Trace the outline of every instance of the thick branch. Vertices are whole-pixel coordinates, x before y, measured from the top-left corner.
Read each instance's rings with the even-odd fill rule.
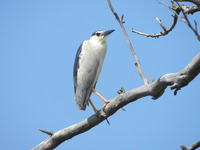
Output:
[[[144,82],[144,84],[148,84],[148,81],[143,72],[141,68],[141,66],[138,58],[133,48],[127,33],[124,27],[123,22],[124,24],[123,18],[124,16],[122,15],[120,19],[118,15],[119,14],[117,14],[111,4],[110,0],[107,0],[108,4],[110,8],[110,9],[114,15],[116,19],[119,23],[121,27],[125,37],[128,43],[130,49],[136,61],[135,65],[137,69],[137,70]]]
[[[164,92],[167,87],[168,86],[169,86],[177,92],[179,89],[189,84],[200,72],[200,53],[193,58],[193,60],[181,71],[176,73],[172,73],[168,74],[162,76],[151,84],[144,85],[140,87],[131,90],[127,92],[123,93],[116,97],[106,106],[104,110],[100,110],[98,111],[98,115],[93,115],[90,117],[84,120],[83,121],[61,130],[52,134],[49,138],[44,141],[37,146],[32,149],[34,150],[46,150],[53,149],[66,140],[70,139],[75,136],[82,133],[87,131],[97,125],[103,121],[108,117],[112,115],[118,110],[122,107],[143,97],[150,96],[152,96],[154,100],[155,99],[159,98]]]

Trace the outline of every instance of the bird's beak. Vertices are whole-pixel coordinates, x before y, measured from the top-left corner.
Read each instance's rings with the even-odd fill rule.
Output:
[[[102,35],[105,37],[106,37],[111,34],[111,33],[115,31],[116,30],[109,30],[105,31]]]

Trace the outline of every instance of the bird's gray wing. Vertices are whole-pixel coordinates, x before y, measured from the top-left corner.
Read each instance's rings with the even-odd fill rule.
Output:
[[[81,44],[81,45],[78,50],[76,55],[75,60],[73,72],[74,84],[75,98],[77,107],[81,110],[85,110],[88,103],[88,97],[90,96],[92,87],[94,86],[95,79],[97,72],[97,71],[99,64],[99,60],[95,57],[90,57],[87,52],[89,47],[87,46],[85,46],[86,40],[85,43]]]
[[[73,69],[73,73],[74,87],[74,91],[76,94],[77,80],[77,72],[79,68],[79,62],[80,54],[82,51],[82,45],[83,45],[82,43],[79,47],[75,57],[75,60]]]

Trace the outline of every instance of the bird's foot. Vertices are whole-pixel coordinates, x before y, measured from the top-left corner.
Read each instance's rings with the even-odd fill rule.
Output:
[[[120,108],[124,111],[127,111],[122,107]]]
[[[95,112],[96,117],[98,113],[98,112],[97,108],[95,111],[94,109]]]
[[[102,108],[103,110],[106,106],[106,105],[110,103],[112,101],[110,100],[106,100],[105,103]]]
[[[107,104],[108,104],[113,100],[108,100],[106,101],[105,102],[105,103],[102,108],[103,110],[105,108]],[[127,111],[122,107],[120,108],[124,111]]]

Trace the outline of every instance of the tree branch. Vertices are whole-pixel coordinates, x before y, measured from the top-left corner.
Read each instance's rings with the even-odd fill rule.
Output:
[[[165,2],[158,1],[158,3],[162,4],[167,7],[174,12],[173,18],[173,22],[171,26],[167,29],[166,28],[161,22],[161,20],[157,18],[156,19],[164,31],[159,32],[161,33],[149,34],[145,33],[138,31],[137,31],[133,29],[131,31],[137,34],[142,35],[148,37],[156,38],[161,36],[165,36],[166,35],[173,30],[176,25],[178,18],[179,18],[191,28],[197,37],[200,42],[200,36],[197,31],[197,29],[192,27],[186,15],[187,14],[194,14],[196,12],[200,11],[200,7],[199,6],[195,6],[189,7],[183,4],[181,5],[180,6],[177,2],[178,6],[176,6],[173,2],[173,1],[178,2],[178,0],[174,0],[170,2],[172,2],[172,7],[169,6],[164,3]],[[184,18],[180,16],[179,17],[179,13],[181,12],[181,10],[184,16]],[[187,1],[190,2],[192,1]],[[196,26],[196,23],[195,24]]]
[[[143,80],[145,85],[148,84],[148,81],[143,72],[141,68],[141,66],[138,58],[133,48],[127,33],[125,29],[123,24],[125,23],[123,20],[123,16],[124,18],[123,14],[120,19],[118,15],[119,14],[117,14],[111,4],[110,0],[107,0],[108,4],[110,9],[114,15],[116,19],[119,23],[121,27],[123,32],[128,44],[131,51],[136,61],[135,65],[137,69],[138,72]]]
[[[188,14],[192,14],[192,15],[197,12],[200,11],[200,7],[196,6],[193,6],[189,7],[183,4],[181,5],[182,7],[183,13]]]
[[[176,7],[177,6],[172,3],[173,8],[172,6],[172,8],[170,7],[168,6],[170,9],[173,9],[174,13],[174,15],[172,15],[173,19],[173,22],[171,26],[167,29],[166,28],[161,22],[161,20],[157,18],[156,19],[164,31],[159,32],[161,33],[149,34],[140,32],[133,29],[131,29],[131,31],[137,34],[142,35],[148,37],[157,38],[161,36],[165,36],[166,35],[173,30],[176,24],[178,19],[178,15],[180,12],[181,11],[180,8]],[[158,1],[158,3],[163,3],[159,1]]]
[[[195,150],[200,147],[200,141],[197,142],[193,144],[187,148],[183,145],[180,145],[181,149],[184,150]]]
[[[173,22],[171,26],[167,29],[166,30],[166,26],[165,28],[163,24],[162,24],[160,19],[158,18],[156,18],[156,19],[160,25],[163,29],[165,31],[161,31],[160,33],[151,34],[143,33],[139,31],[137,31],[132,28],[131,31],[132,32],[136,33],[137,34],[142,35],[147,37],[158,38],[158,37],[167,35],[168,33],[172,31],[175,26],[177,22],[178,17],[176,15],[172,15],[173,19]]]
[[[175,1],[182,2],[190,2],[197,5],[198,6],[200,6],[200,0],[177,0]]]
[[[32,149],[35,150],[47,150],[52,149],[56,147],[63,142],[77,135],[87,131],[100,123],[113,114],[122,107],[143,97],[150,96],[152,96],[152,99],[156,99],[160,97],[164,92],[168,85],[173,90],[174,88],[175,92],[175,93],[183,87],[189,84],[200,72],[200,53],[198,53],[186,67],[181,71],[180,72],[167,74],[162,76],[152,83],[133,89],[127,92],[123,93],[116,97],[106,106],[104,110],[99,110],[97,115],[93,115],[86,119],[80,122],[57,132],[50,132],[53,133],[50,137]]]
[[[54,134],[52,131],[42,130],[44,129],[39,129],[40,131],[47,134],[51,136]]]
[[[192,26],[189,20],[188,19],[186,14],[184,10],[184,7],[180,5],[179,4],[177,1],[178,0],[173,0],[176,1],[177,5],[180,6],[178,7],[182,9],[181,10],[184,16],[185,21],[184,21],[191,29],[195,34],[196,35],[198,40],[200,41],[200,35],[198,33],[197,28],[197,24],[195,20],[195,28],[193,27]],[[185,5],[184,4],[184,6],[185,6]]]

